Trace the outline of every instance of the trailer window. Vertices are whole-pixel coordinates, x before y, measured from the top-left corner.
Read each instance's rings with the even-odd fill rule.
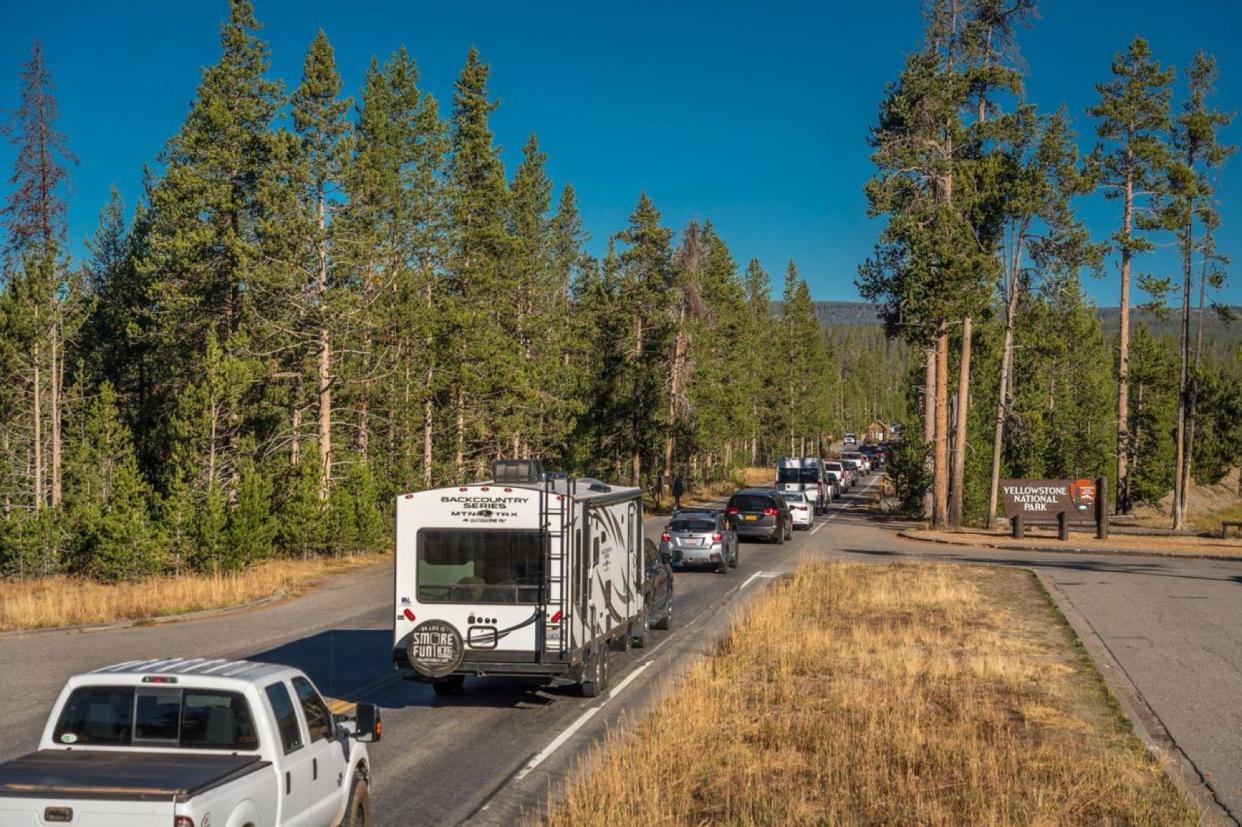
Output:
[[[417,534],[417,593],[419,602],[516,603],[535,603],[539,601],[544,579],[544,552],[541,532],[536,531],[437,529],[422,529]]]

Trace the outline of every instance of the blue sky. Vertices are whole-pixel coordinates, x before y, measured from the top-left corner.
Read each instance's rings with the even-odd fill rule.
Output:
[[[871,172],[865,138],[885,86],[920,39],[918,0],[853,3],[629,2],[451,3],[306,0],[256,0],[256,11],[272,49],[273,75],[295,87],[306,47],[320,26],[329,34],[349,93],[356,93],[369,59],[405,44],[420,63],[424,84],[448,112],[452,85],[471,43],[493,67],[491,91],[502,102],[492,122],[511,174],[526,134],[537,131],[557,187],[569,180],[576,187],[595,253],[623,226],[640,190],[647,190],[674,229],[694,218],[713,220],[740,263],[757,256],[778,281],[787,259],[795,258],[818,300],[852,300],[857,263],[870,251],[879,225],[866,218],[861,186]],[[202,67],[216,61],[218,24],[228,11],[224,0],[175,4],[150,0],[90,2],[0,0],[0,108],[16,105],[18,65],[40,37],[58,88],[62,121],[81,164],[73,173],[69,234],[79,256],[114,182],[130,207],[141,193],[142,165],[153,162],[188,110]],[[1021,38],[1029,69],[1028,98],[1049,111],[1064,101],[1087,149],[1092,128],[1083,111],[1096,98],[1092,83],[1107,79],[1111,57],[1137,33],[1148,37],[1158,58],[1182,67],[1199,47],[1217,55],[1222,75],[1219,100],[1226,109],[1242,108],[1242,51],[1234,44],[1242,25],[1242,1],[1194,0],[1173,6],[1161,0],[1042,0],[1040,21]],[[1221,247],[1242,263],[1242,157],[1224,171]],[[1093,197],[1080,208],[1097,238],[1111,233],[1115,206]],[[1100,304],[1116,304],[1116,267],[1085,282]],[[1139,269],[1170,275],[1177,265],[1170,253],[1147,256]],[[1237,274],[1221,298],[1242,304],[1242,274]],[[0,165],[9,168],[12,152],[0,146]],[[1240,142],[1237,126],[1225,137]]]

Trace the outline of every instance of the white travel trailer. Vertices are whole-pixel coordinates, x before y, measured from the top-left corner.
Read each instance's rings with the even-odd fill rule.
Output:
[[[575,681],[588,696],[599,694],[607,685],[607,650],[643,644],[648,624],[658,625],[669,609],[644,605],[652,549],[644,549],[641,489],[607,485],[597,480],[544,473],[538,460],[503,460],[495,463],[494,480],[400,495],[396,502],[395,608],[393,663],[399,668],[412,668],[420,679],[434,683],[438,693],[456,692],[467,675],[529,676]]]

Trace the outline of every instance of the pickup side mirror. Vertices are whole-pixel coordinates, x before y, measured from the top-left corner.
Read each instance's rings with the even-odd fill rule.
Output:
[[[377,742],[381,740],[382,726],[380,711],[376,704],[360,703],[356,707],[356,728],[354,737],[361,742]]]

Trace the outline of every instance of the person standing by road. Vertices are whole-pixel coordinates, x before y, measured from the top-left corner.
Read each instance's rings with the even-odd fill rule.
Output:
[[[684,490],[683,480],[679,474],[674,480],[671,490],[672,495],[674,499],[674,504],[675,510],[680,510],[680,500]]]

